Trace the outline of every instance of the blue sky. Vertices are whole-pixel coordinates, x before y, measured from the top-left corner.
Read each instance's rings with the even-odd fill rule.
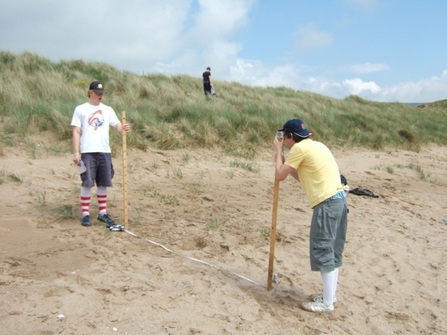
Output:
[[[29,50],[55,61],[77,59],[105,62],[122,70],[127,70],[137,74],[164,73],[168,75],[185,74],[200,77],[206,66],[211,66],[217,92],[219,81],[234,81],[253,86],[284,86],[299,90],[309,91],[341,99],[353,93],[369,100],[391,102],[428,102],[447,99],[447,44],[444,39],[447,33],[447,1],[443,0],[231,0],[76,0],[68,1],[46,0],[3,0],[0,4],[0,49],[18,53]]]

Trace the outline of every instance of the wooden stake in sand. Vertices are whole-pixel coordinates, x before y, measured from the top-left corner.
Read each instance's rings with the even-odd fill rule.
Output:
[[[127,165],[127,151],[126,130],[125,132],[123,128],[122,133],[122,160],[123,182],[123,200],[124,220],[124,224],[125,230],[128,230],[128,206],[127,183],[128,178]],[[122,125],[124,126],[126,123],[126,113],[124,110],[122,113]]]
[[[273,202],[272,219],[272,223],[270,235],[270,243],[269,260],[268,277],[267,286],[267,290],[270,290],[272,288],[273,274],[274,254],[275,250],[276,232],[277,213],[278,209],[279,187],[279,181],[275,175],[274,191]]]

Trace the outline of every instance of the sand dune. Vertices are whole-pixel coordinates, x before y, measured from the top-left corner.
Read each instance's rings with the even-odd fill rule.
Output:
[[[0,323],[3,334],[322,334],[447,334],[447,278],[446,274],[447,248],[445,241],[447,226],[447,151],[441,147],[425,147],[420,152],[396,151],[379,152],[354,150],[334,150],[335,156],[350,186],[366,188],[378,194],[379,198],[349,195],[349,226],[344,265],[341,269],[337,304],[334,314],[317,315],[301,310],[298,303],[322,288],[319,274],[310,271],[308,256],[308,238],[311,210],[299,185],[291,179],[281,183],[278,216],[274,271],[281,281],[270,290],[266,290],[273,190],[273,155],[268,151],[251,163],[258,171],[252,172],[234,166],[240,159],[212,151],[128,151],[129,233],[108,231],[99,221],[89,228],[80,226],[78,200],[79,178],[70,156],[33,158],[6,149],[1,161],[3,175],[0,187],[0,298]],[[109,213],[118,221],[123,221],[122,163],[120,154],[114,160],[116,172],[115,183],[109,194]],[[92,217],[97,215],[96,204],[92,209]],[[72,207],[76,218],[69,218]]]

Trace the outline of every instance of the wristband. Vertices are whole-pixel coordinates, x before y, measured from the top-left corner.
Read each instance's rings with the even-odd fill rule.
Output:
[[[80,153],[74,153],[74,156],[80,156]]]

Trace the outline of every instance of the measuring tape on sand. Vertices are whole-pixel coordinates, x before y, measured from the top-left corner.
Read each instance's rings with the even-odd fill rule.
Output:
[[[152,244],[160,247],[168,252],[172,253],[176,255],[190,260],[199,263],[203,264],[221,271],[229,273],[239,278],[247,281],[253,284],[263,287],[265,287],[265,285],[263,285],[247,277],[237,273],[230,271],[222,269],[208,262],[203,261],[196,258],[191,257],[182,255],[172,250],[157,242],[153,241],[149,239],[146,239],[146,241]],[[135,237],[139,237],[133,233],[126,230],[123,230],[127,233]]]

